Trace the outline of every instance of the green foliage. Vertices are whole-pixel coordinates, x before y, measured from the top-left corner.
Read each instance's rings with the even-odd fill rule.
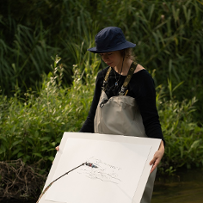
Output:
[[[36,78],[39,82],[44,73],[51,71],[50,62],[51,64],[51,55],[55,55],[58,49],[53,47],[51,47],[47,44],[46,39],[41,27],[37,28],[42,30],[33,30],[25,26],[19,24],[16,27],[15,35],[14,36],[12,46],[9,46],[2,38],[0,41],[1,46],[0,47],[0,53],[1,51],[0,60],[0,76],[1,80],[0,85],[2,87],[2,91],[6,94],[13,93],[11,92],[17,88],[20,88],[22,92],[26,92],[26,90],[32,87],[35,88],[36,84]]]
[[[160,86],[156,88],[158,93],[157,96],[157,104],[161,123],[164,136],[166,143],[165,154],[161,164],[160,169],[163,173],[168,173],[170,174],[176,171],[176,169],[183,167],[189,169],[193,167],[201,168],[203,167],[203,163],[202,159],[203,155],[203,145],[202,147],[203,139],[203,128],[199,127],[193,120],[193,114],[195,110],[195,105],[197,101],[195,97],[190,100],[184,100],[180,102],[171,98],[171,100],[166,100],[164,93],[164,86]]]
[[[92,100],[95,78],[91,75],[95,75],[100,63],[99,59],[90,66],[87,63],[84,69],[86,77],[85,81],[82,81],[82,74],[75,64],[74,69],[73,84],[71,88],[62,88],[61,84],[63,75],[63,65],[55,66],[60,62],[60,58],[56,57],[54,69],[54,72],[45,77],[40,91],[37,95],[35,92],[29,91],[25,94],[25,99],[23,100],[18,97],[18,92],[11,98],[1,95],[0,100],[0,113],[1,119],[0,140],[1,144],[0,149],[0,154],[1,160],[13,160],[21,158],[25,163],[39,163],[43,170],[42,164],[46,164],[46,169],[48,169],[55,153],[55,147],[60,141],[62,136],[65,131],[79,131],[83,121],[86,119],[91,100]],[[91,91],[86,85],[91,86]]]
[[[18,96],[19,92],[15,93],[14,97],[8,98],[2,95],[0,97],[0,122],[1,127],[0,132],[0,143],[1,141],[0,154],[1,160],[13,160],[21,158],[25,162],[29,164],[35,163],[43,170],[48,171],[55,153],[55,148],[59,143],[64,132],[78,132],[86,118],[91,104],[94,88],[95,78],[101,61],[96,56],[93,61],[86,55],[86,63],[82,71],[78,64],[74,65],[73,70],[73,85],[69,88],[62,88],[63,69],[63,65],[60,58],[56,56],[53,68],[55,70],[47,76],[45,75],[42,87],[38,93],[31,91],[27,91],[23,100]],[[180,102],[174,99],[173,93],[180,85],[180,84],[173,88],[171,84],[167,87],[170,89],[171,100],[167,99],[165,87],[161,85],[157,87],[157,105],[160,117],[161,124],[166,142],[166,151],[160,167],[160,171],[171,174],[177,169],[183,167],[191,168],[192,167],[203,167],[203,149],[202,145],[203,135],[203,129],[198,127],[197,123],[193,122],[193,115],[195,108],[196,98],[189,100],[184,100]]]
[[[94,46],[94,37],[97,32],[104,27],[109,26],[118,26],[122,28],[127,39],[137,44],[135,51],[139,63],[151,70],[157,70],[155,80],[157,85],[162,84],[167,85],[167,77],[175,86],[184,80],[184,85],[179,88],[175,95],[178,100],[189,99],[196,96],[198,100],[197,103],[196,120],[202,123],[202,116],[197,112],[202,112],[203,94],[201,90],[202,79],[203,69],[202,71],[203,61],[202,57],[203,47],[203,6],[201,1],[187,0],[170,1],[124,0],[96,0],[61,0],[57,1],[53,0],[34,0],[30,1],[20,0],[13,1],[9,0],[0,4],[0,76],[0,85],[4,94],[8,95],[12,95],[16,88],[20,88],[21,92],[26,92],[30,87],[34,90],[41,85],[42,75],[50,73],[51,56],[60,55],[63,60],[65,77],[63,79],[64,85],[68,85],[72,83],[73,66],[76,62],[81,69],[84,63],[83,56],[87,54],[87,48]],[[75,49],[79,49],[81,53],[80,58],[75,54]],[[169,92],[166,96],[170,97]]]
[[[8,160],[22,158],[25,163],[39,163],[41,168],[48,169],[55,152],[54,146],[58,144],[64,131],[78,131],[86,117],[89,109],[93,93],[95,76],[100,66],[100,61],[96,55],[87,52],[87,48],[94,46],[94,36],[102,28],[108,26],[116,26],[121,27],[127,39],[137,44],[134,50],[137,57],[137,61],[153,73],[157,89],[157,102],[161,121],[166,141],[166,152],[160,170],[170,173],[180,167],[203,167],[202,159],[203,155],[202,142],[203,134],[201,126],[203,121],[201,114],[203,110],[203,93],[201,89],[203,81],[203,61],[202,57],[203,47],[203,6],[201,1],[183,0],[174,1],[120,0],[86,0],[46,0],[33,0],[29,1],[21,0],[0,1],[0,86],[2,90],[0,97],[0,160]],[[56,58],[54,64],[50,66],[53,62],[52,57],[58,54],[63,58]]]

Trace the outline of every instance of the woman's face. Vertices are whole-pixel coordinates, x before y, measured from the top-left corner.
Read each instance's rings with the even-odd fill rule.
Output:
[[[117,66],[117,67],[122,65],[123,57],[122,59],[121,52],[119,51],[114,51],[112,52],[100,53],[100,55],[103,61],[109,66],[113,67]]]

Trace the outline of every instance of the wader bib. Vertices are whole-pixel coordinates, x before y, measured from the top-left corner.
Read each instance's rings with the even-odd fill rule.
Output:
[[[118,134],[127,136],[146,137],[145,131],[141,115],[140,115],[138,107],[134,98],[129,96],[125,96],[127,90],[126,88],[131,78],[128,73],[120,92],[118,96],[114,96],[108,99],[108,98],[103,87],[97,108],[94,120],[94,129],[95,133],[108,134],[114,134],[118,135]],[[150,175],[144,191],[143,196],[140,203],[150,203],[153,190],[154,181],[156,176],[156,169]],[[106,76],[104,80],[104,84],[107,83],[108,77],[109,72],[110,74],[110,69],[109,69]],[[133,71],[130,67],[132,73],[131,77],[134,72],[136,65],[133,69]],[[132,63],[131,67],[134,65]]]

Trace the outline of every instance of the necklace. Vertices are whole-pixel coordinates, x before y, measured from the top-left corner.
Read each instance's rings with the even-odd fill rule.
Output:
[[[116,71],[114,69],[115,80],[116,78],[115,86],[118,86],[118,82],[119,82],[121,75],[121,71],[119,74],[118,80],[116,76]]]
[[[119,80],[120,80],[123,66],[124,58],[123,59],[121,69],[121,71],[120,71],[118,80],[117,80],[115,68],[114,71],[115,78],[116,80],[115,85],[117,88],[118,84]]]

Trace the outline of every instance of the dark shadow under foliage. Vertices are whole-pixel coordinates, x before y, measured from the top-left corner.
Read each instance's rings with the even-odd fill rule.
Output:
[[[22,199],[18,199],[10,198],[12,199],[3,198],[1,201],[1,203],[36,203],[36,200],[30,200]]]
[[[29,199],[36,200],[39,196],[40,194],[45,181],[46,176],[44,175],[40,175],[38,169],[23,163],[21,159],[17,159],[19,160],[0,162],[0,185],[1,183],[0,192],[0,201],[3,202],[14,202],[26,202],[28,198]]]

